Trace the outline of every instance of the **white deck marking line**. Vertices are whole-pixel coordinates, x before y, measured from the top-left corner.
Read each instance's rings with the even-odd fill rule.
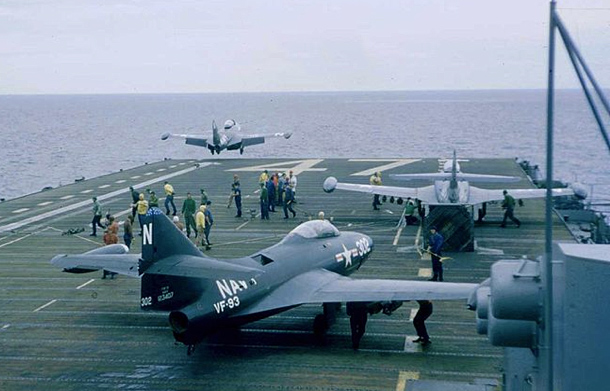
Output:
[[[3,326],[2,329],[3,330],[4,330],[10,327],[10,324],[7,324]]]
[[[140,175],[134,175],[136,176],[132,176],[131,179],[137,179],[141,177]]]
[[[23,208],[15,210],[11,213],[14,213],[15,214],[24,212],[30,210],[30,208]]]
[[[304,159],[302,160],[298,160],[260,165],[250,166],[225,170],[231,172],[235,172],[239,171],[246,172],[261,172],[265,170],[283,172],[287,173],[292,170],[295,176],[307,171],[314,172],[326,171],[326,168],[318,168],[314,166],[323,162],[325,159]]]
[[[415,247],[420,255],[420,258],[422,255],[421,251],[419,248],[419,244],[421,236],[422,230],[422,224],[420,224],[416,235],[414,247]]]
[[[40,221],[44,219],[56,216],[74,210],[84,207],[89,207],[91,204],[91,200],[86,200],[80,202],[31,217],[18,222],[2,226],[0,226],[0,233],[16,229],[32,223]],[[166,180],[170,178],[176,177],[207,166],[212,163],[202,163],[198,167],[194,166],[182,170],[145,181],[133,186],[134,188],[144,188],[152,184]],[[127,188],[123,188],[97,197],[99,201],[102,201],[131,191]]]
[[[410,311],[409,322],[412,322],[418,311],[418,309],[416,308],[412,308]]]
[[[238,226],[235,230],[239,230],[249,223],[251,221],[249,220],[245,222]]]
[[[143,175],[145,176],[149,176],[154,174],[154,172],[148,172]]]
[[[167,170],[165,168],[161,168],[156,170],[158,172],[162,172]]]
[[[352,210],[350,213],[350,215],[355,215],[356,214],[356,210]]]
[[[38,312],[43,309],[57,302],[57,299],[54,299],[49,302],[39,307],[32,312]]]
[[[47,202],[42,202],[36,205],[39,206],[44,206],[49,205],[53,203],[53,201],[45,201]]]
[[[430,268],[420,268],[418,272],[418,277],[432,277],[432,269]]]
[[[59,198],[62,200],[67,200],[75,197],[73,196],[75,195],[67,195]]]
[[[375,167],[362,171],[355,173],[349,175],[351,176],[368,176],[372,175],[376,172],[381,172],[399,167],[413,163],[418,161],[421,159],[349,159],[348,162],[392,162],[387,164]]]
[[[178,166],[176,165],[170,165],[169,168],[175,168]]]
[[[75,288],[78,290],[82,288],[95,281],[95,279],[90,279],[90,280],[83,284]]]
[[[20,241],[35,234],[35,233],[31,233],[22,237],[6,243],[3,243],[0,247],[1,248],[9,245]],[[50,227],[48,227],[36,232],[37,233],[42,232],[48,229],[50,229]]]
[[[101,185],[97,187],[100,189],[107,188],[111,186],[112,185],[106,184],[105,185]]]
[[[88,189],[90,190],[85,190],[80,192],[81,194],[85,194],[89,193],[93,191],[92,189]]]
[[[186,164],[185,162],[182,162],[178,164],[178,165],[182,166]]]
[[[409,380],[418,380],[420,377],[420,373],[416,371],[399,371],[398,381],[397,382],[396,391],[406,391],[406,382]]]
[[[393,242],[393,246],[396,246],[398,242],[400,236],[402,232],[403,228],[402,227],[398,229]]]
[[[115,183],[120,184],[120,183],[124,183],[127,181],[123,179],[115,181]]]

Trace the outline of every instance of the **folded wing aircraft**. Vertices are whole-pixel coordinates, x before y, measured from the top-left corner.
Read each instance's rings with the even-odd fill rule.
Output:
[[[477,285],[473,284],[383,279],[353,279],[347,276],[360,268],[373,251],[373,241],[369,236],[355,232],[341,232],[327,221],[315,220],[303,223],[294,229],[279,243],[243,258],[223,260],[206,257],[158,208],[151,208],[143,221],[142,255],[129,255],[124,245],[111,245],[79,255],[57,255],[50,262],[66,272],[83,273],[101,269],[141,278],[141,292],[140,305],[143,310],[170,311],[169,322],[176,340],[188,346],[188,354],[207,335],[227,327],[238,326],[276,314],[302,304],[317,303],[328,305],[344,302],[399,302],[413,300],[466,300]],[[322,325],[324,330],[333,322],[330,316],[319,314],[313,324]]]
[[[242,155],[244,148],[248,146],[265,143],[265,138],[274,137],[282,137],[286,139],[290,138],[292,133],[283,132],[266,134],[257,134],[247,135],[238,133],[242,127],[233,120],[227,120],[224,125],[224,130],[219,130],[215,122],[212,123],[212,138],[206,138],[196,135],[164,133],[161,137],[162,141],[171,138],[184,138],[186,144],[208,148],[212,154],[216,153],[219,154],[223,150],[239,150]]]

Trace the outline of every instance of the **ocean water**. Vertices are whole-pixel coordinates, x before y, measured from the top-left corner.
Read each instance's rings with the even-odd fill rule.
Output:
[[[291,131],[294,135],[288,140],[272,140],[263,145],[247,148],[243,157],[376,157],[391,158],[414,157],[449,157],[454,148],[461,157],[517,157],[534,162],[544,169],[546,153],[546,90],[502,90],[496,91],[245,93],[201,94],[0,96],[0,135],[2,155],[0,171],[0,198],[9,199],[38,191],[45,187],[71,183],[77,178],[88,178],[168,158],[210,158],[210,153],[204,149],[186,145],[180,140],[160,141],[160,135],[165,132],[203,134],[210,131],[213,118],[220,124],[231,117],[241,123],[243,133]],[[607,167],[610,156],[583,95],[579,90],[563,90],[556,93],[555,140],[555,177],[568,182],[578,181],[590,186],[596,201],[610,200],[610,180]],[[219,158],[240,158],[239,153],[224,151]]]

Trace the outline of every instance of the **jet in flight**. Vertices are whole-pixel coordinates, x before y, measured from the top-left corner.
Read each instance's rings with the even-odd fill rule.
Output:
[[[279,243],[242,258],[222,260],[205,256],[158,208],[151,208],[143,220],[142,255],[127,254],[128,249],[120,244],[106,246],[78,255],[57,255],[51,260],[52,264],[70,273],[84,273],[102,269],[142,279],[140,305],[143,310],[168,311],[170,327],[176,340],[188,346],[188,354],[208,335],[228,327],[235,327],[273,315],[303,304],[320,303],[324,305],[324,314],[319,314],[314,320],[314,329],[323,332],[332,324],[333,318],[327,309],[336,308],[337,303],[350,302],[384,303],[395,310],[403,301],[418,300],[466,300],[478,284],[380,279],[353,279],[347,276],[358,270],[371,254],[374,244],[369,236],[355,232],[341,232],[328,221],[314,220],[303,223],[292,230]]]
[[[223,150],[239,150],[242,155],[244,148],[248,146],[265,143],[265,138],[272,137],[282,137],[286,139],[290,138],[292,133],[283,132],[268,134],[250,135],[240,134],[241,126],[233,119],[225,121],[223,129],[219,130],[215,122],[212,122],[212,135],[211,139],[195,135],[180,134],[164,133],[161,137],[162,141],[171,138],[184,138],[186,144],[208,148],[212,154],[219,154]]]
[[[328,193],[332,192],[336,189],[382,195],[394,199],[404,199],[409,198],[417,199],[423,203],[434,206],[439,205],[449,206],[458,205],[462,206],[483,204],[485,210],[485,203],[504,200],[503,189],[484,189],[469,185],[482,182],[493,183],[507,183],[520,181],[520,177],[511,176],[489,175],[462,173],[454,150],[453,158],[445,163],[442,172],[436,173],[408,174],[391,174],[390,178],[403,181],[420,180],[434,181],[433,185],[418,187],[379,186],[338,182],[335,177],[328,177],[323,184],[323,190]],[[546,194],[546,189],[514,189],[507,189],[515,199],[544,198]],[[574,191],[569,188],[556,188],[552,190],[553,196],[559,196],[574,195]]]

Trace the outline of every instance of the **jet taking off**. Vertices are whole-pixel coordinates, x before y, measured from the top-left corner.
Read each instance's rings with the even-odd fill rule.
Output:
[[[205,336],[228,327],[240,326],[307,303],[323,303],[326,310],[314,320],[314,328],[323,331],[333,322],[327,307],[343,302],[399,302],[413,300],[466,300],[477,284],[379,279],[353,279],[346,276],[360,268],[373,251],[373,241],[369,236],[355,232],[341,232],[327,221],[313,220],[299,225],[277,244],[243,258],[223,260],[206,257],[158,208],[151,208],[143,220],[142,255],[128,254],[124,245],[110,245],[78,255],[57,255],[51,260],[52,264],[72,273],[84,273],[102,269],[135,277],[141,277],[141,294],[140,305],[143,310],[169,311],[169,323],[176,340],[187,345],[189,354]]]
[[[237,133],[241,130],[241,126],[234,120],[225,121],[223,130],[219,130],[214,120],[212,123],[212,135],[211,139],[193,135],[164,133],[161,137],[162,140],[166,140],[171,137],[176,138],[184,138],[187,144],[208,148],[212,154],[216,153],[219,154],[223,149],[232,150],[239,150],[243,155],[244,147],[264,143],[266,138],[271,137],[282,137],[286,139],[290,138],[293,133],[282,132],[278,133],[254,135],[244,135]]]
[[[486,182],[491,183],[506,183],[519,181],[521,177],[461,173],[455,151],[452,160],[448,160],[443,167],[443,172],[418,174],[391,174],[390,178],[403,181],[418,180],[433,180],[435,185],[420,187],[376,186],[359,184],[339,183],[335,177],[328,177],[323,184],[324,191],[329,193],[337,189],[374,194],[401,199],[413,198],[429,205],[475,205],[504,199],[503,189],[484,189],[472,186],[468,183]],[[511,194],[515,199],[544,198],[546,194],[546,189],[509,189]],[[574,190],[567,188],[557,188],[552,191],[554,196],[574,195]]]

